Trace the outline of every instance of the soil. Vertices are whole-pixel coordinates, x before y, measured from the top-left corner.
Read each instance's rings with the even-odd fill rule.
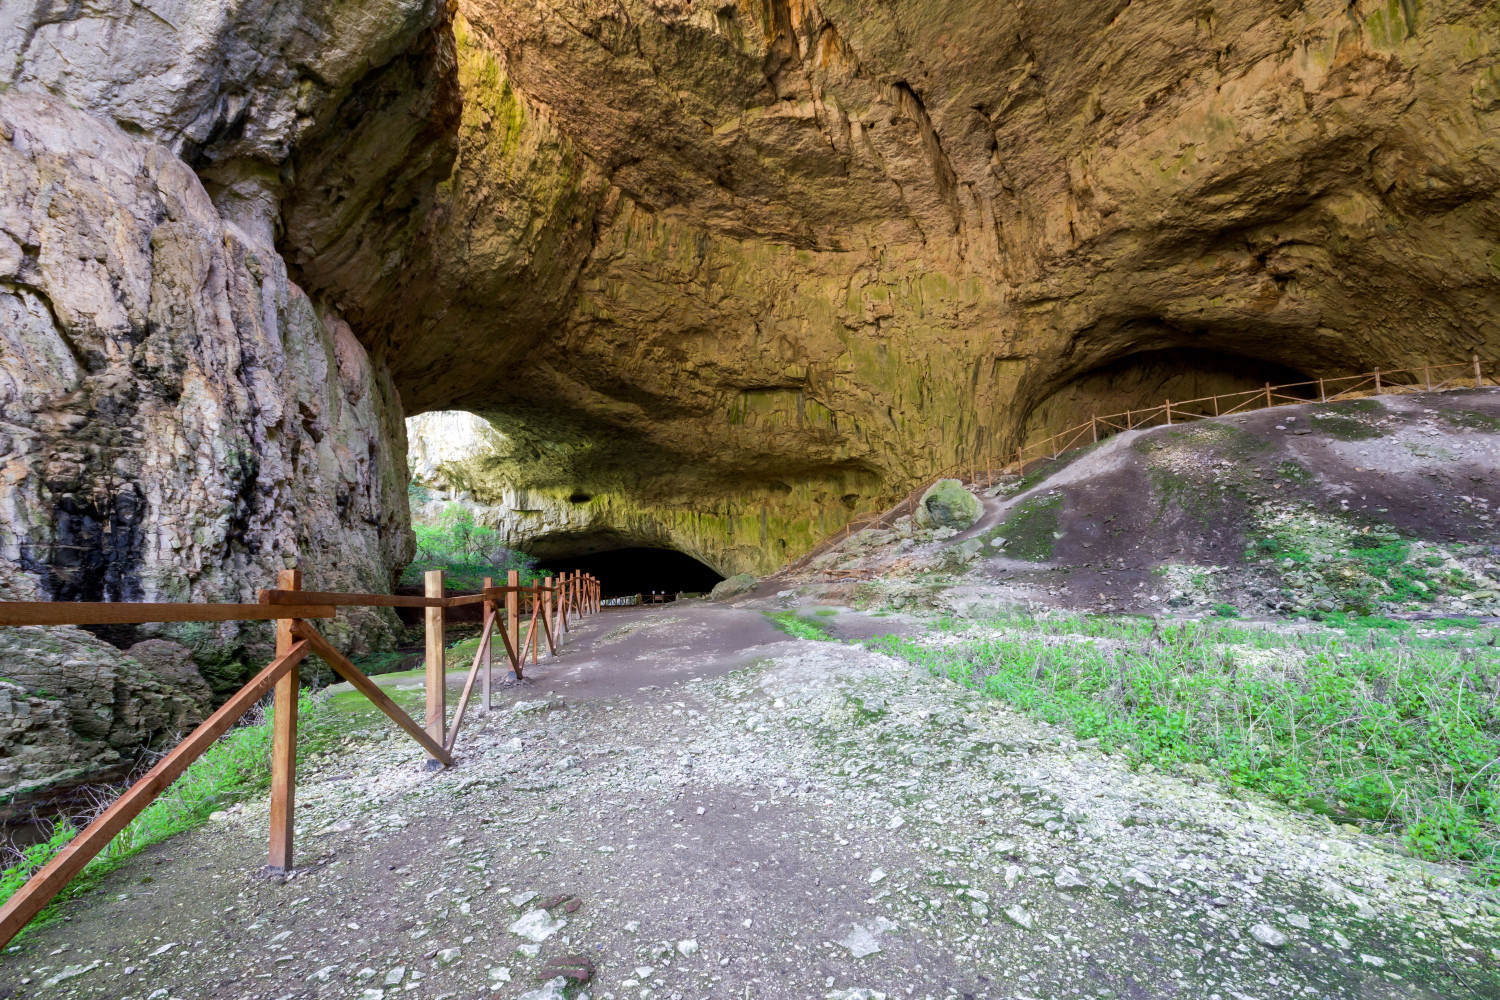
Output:
[[[1285,997],[1409,998],[1500,995],[1495,897],[1452,870],[1406,858],[1392,844],[1265,801],[1162,774],[1140,773],[1051,727],[1012,714],[966,690],[857,645],[790,638],[770,626],[766,593],[735,608],[696,602],[599,614],[579,624],[559,657],[498,688],[494,710],[470,722],[451,770],[429,771],[419,748],[379,718],[344,750],[300,764],[297,868],[288,878],[265,875],[266,801],[251,801],[135,858],[92,893],[65,905],[65,919],[32,931],[0,962],[0,996],[96,998],[514,998],[560,996],[549,984],[560,965],[593,973],[566,995],[599,998],[794,998]],[[860,635],[906,628],[916,619],[842,611],[822,617],[835,634]],[[380,678],[414,705],[408,679]]]

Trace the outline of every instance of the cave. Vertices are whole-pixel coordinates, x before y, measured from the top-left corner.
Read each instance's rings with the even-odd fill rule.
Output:
[[[722,575],[702,562],[680,551],[667,548],[633,546],[566,556],[551,556],[544,561],[545,568],[555,573],[581,571],[592,575],[600,581],[605,599],[640,594],[706,593],[724,579]]]

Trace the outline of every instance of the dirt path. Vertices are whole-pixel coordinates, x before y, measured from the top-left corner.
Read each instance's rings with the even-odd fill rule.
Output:
[[[299,792],[299,872],[284,881],[263,878],[266,802],[245,803],[218,822],[146,852],[2,960],[0,996],[120,998],[536,998],[557,996],[545,970],[560,958],[595,971],[583,993],[597,998],[932,998],[1199,997],[1218,1000],[1294,997],[1497,997],[1495,904],[1452,872],[1404,858],[1384,842],[1333,828],[1327,821],[1158,774],[1138,773],[1049,727],[1020,718],[958,687],[856,646],[785,638],[756,611],[694,604],[597,616],[588,622],[559,661],[534,668],[534,682],[501,688],[499,710],[466,732],[456,768],[430,774],[412,743],[392,736],[305,764]]]

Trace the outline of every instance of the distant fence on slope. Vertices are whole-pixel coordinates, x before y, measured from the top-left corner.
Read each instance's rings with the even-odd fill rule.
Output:
[[[1027,465],[1055,459],[1072,450],[1093,445],[1104,438],[1121,432],[1227,416],[1276,406],[1338,401],[1384,394],[1396,394],[1500,386],[1500,376],[1492,362],[1487,373],[1478,354],[1471,361],[1367,373],[1278,385],[1267,382],[1260,388],[1179,401],[1165,399],[1162,404],[1103,416],[1091,415],[1089,420],[1016,449],[1014,454],[979,462],[957,464],[930,476],[891,507],[856,515],[787,567],[795,572],[850,536],[867,528],[888,526],[903,517],[914,514],[922,494],[940,479],[955,478],[973,485],[991,486],[1000,475],[1024,475]]]

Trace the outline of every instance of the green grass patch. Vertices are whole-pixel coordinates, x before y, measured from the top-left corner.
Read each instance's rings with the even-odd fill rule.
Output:
[[[268,707],[262,716],[231,730],[189,767],[185,772],[108,844],[28,926],[27,931],[57,919],[63,902],[91,891],[103,879],[145,848],[203,824],[211,813],[269,788],[269,762],[273,714]],[[326,698],[304,692],[299,700],[298,753],[300,759],[331,750],[364,725],[369,702],[357,694]],[[65,819],[56,824],[49,840],[31,846],[6,859],[6,867],[0,871],[0,905],[10,898],[33,875],[69,843],[80,828]]]
[[[1329,404],[1329,410],[1321,412],[1314,412],[1310,417],[1311,426],[1315,431],[1339,440],[1350,441],[1370,439],[1382,436],[1383,430],[1354,415],[1357,411],[1345,408],[1345,404]]]
[[[1056,491],[1026,499],[1007,518],[1004,524],[992,534],[1006,538],[1005,554],[1018,559],[1039,562],[1051,559],[1059,527],[1064,495]]]
[[[1441,419],[1453,426],[1463,428],[1493,432],[1500,432],[1500,417],[1474,410],[1455,410],[1441,412]]]
[[[1077,617],[1021,618],[964,626],[957,642],[934,647],[919,640],[885,636],[869,644],[977,689],[1052,723],[1068,724],[1079,738],[1098,738],[1104,748],[1144,763],[1207,775],[1346,822],[1401,833],[1410,849],[1432,859],[1466,863],[1491,882],[1500,882],[1500,765],[1500,709],[1491,693],[1500,687],[1500,657],[1494,649],[1500,629],[1453,629],[1431,636],[1416,628],[1369,627],[1353,635],[1330,629],[1290,635],[1219,620],[1172,622],[1125,618]]]
[[[803,617],[792,611],[784,612],[764,612],[767,616],[780,631],[797,638],[816,640],[831,640],[826,624]]]

